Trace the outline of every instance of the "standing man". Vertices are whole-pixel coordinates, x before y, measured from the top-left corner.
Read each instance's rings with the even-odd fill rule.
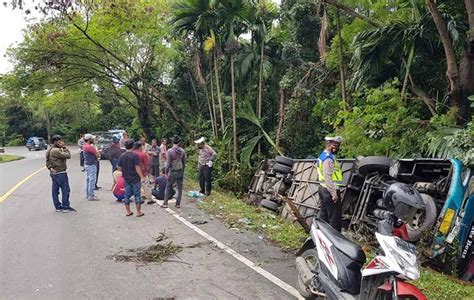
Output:
[[[151,169],[150,160],[148,154],[143,151],[143,145],[139,142],[135,142],[133,146],[133,151],[139,158],[140,165],[141,171],[143,176],[147,179]],[[145,180],[142,185],[143,195],[144,193],[143,198],[144,198],[148,199],[147,204],[152,204],[156,203],[156,201],[152,199],[151,188],[150,184],[148,180]]]
[[[96,197],[94,192],[96,184],[97,178],[97,169],[99,154],[98,150],[94,147],[93,142],[95,137],[91,134],[85,134],[84,138],[86,142],[83,147],[85,165],[86,177],[86,193],[88,201],[96,201],[100,200]]]
[[[141,210],[142,199],[141,198],[141,183],[145,181],[145,178],[142,173],[140,166],[140,161],[138,156],[136,153],[132,152],[134,144],[134,140],[128,139],[125,143],[126,152],[122,154],[120,158],[117,166],[119,171],[122,171],[122,175],[125,181],[125,195],[124,200],[126,212],[126,216],[130,216],[134,214],[130,209],[130,200],[133,195],[135,201],[137,212],[137,217],[143,216],[144,214]]]
[[[325,137],[326,144],[326,148],[320,155],[318,159],[318,165],[317,169],[319,178],[321,184],[318,192],[321,200],[321,209],[319,213],[319,218],[330,224],[335,229],[340,232],[342,227],[341,223],[342,215],[342,206],[339,188],[342,184],[343,179],[342,172],[336,159],[335,155],[338,152],[342,138],[338,136],[334,137]]]
[[[110,146],[107,150],[107,155],[112,167],[112,172],[115,172],[117,168],[118,161],[122,153],[121,148],[120,150],[119,140],[120,140],[117,136],[113,136],[111,145]]]
[[[66,171],[67,167],[66,160],[71,158],[70,151],[66,147],[61,135],[53,135],[52,140],[53,144],[46,153],[46,166],[50,173],[52,180],[52,197],[56,212],[75,212],[76,210],[70,206],[69,198],[70,192],[70,188],[68,180],[68,176]],[[60,190],[62,195],[62,202],[60,202],[58,197]]]
[[[125,143],[125,141],[129,139],[128,135],[125,131],[122,135],[122,136],[119,142],[120,148],[124,151],[126,150]]]
[[[80,138],[77,143],[79,148],[80,159],[80,163],[81,171],[83,172],[85,171],[84,166],[84,161],[83,148],[84,143],[85,145],[84,137],[83,139],[84,134],[82,133],[80,133]]]
[[[199,173],[200,193],[209,196],[211,192],[212,170],[213,162],[216,157],[216,153],[210,146],[205,143],[205,139],[206,138],[202,137],[194,142],[198,145],[199,150],[198,165]]]
[[[102,188],[99,186],[98,185],[98,180],[100,172],[100,153],[96,145],[96,136],[93,136],[92,145],[96,150],[99,156],[97,159],[96,164],[96,179],[94,187],[94,190],[98,190]]]
[[[166,138],[162,138],[161,140],[161,144],[159,148],[160,149],[159,156],[160,173],[164,175],[164,171],[166,159],[167,147],[168,139]]]
[[[155,182],[157,177],[160,175],[159,166],[159,160],[160,148],[157,143],[157,139],[153,139],[152,142],[151,146],[148,152],[149,157],[150,155],[151,163],[151,173],[153,181],[151,182]]]
[[[176,208],[180,208],[180,204],[182,195],[183,182],[184,178],[184,172],[186,157],[185,151],[180,147],[181,139],[176,134],[173,138],[173,147],[167,151],[166,155],[165,170],[165,177],[167,177],[167,181],[164,201],[161,207],[168,208],[168,201],[172,192],[173,186],[175,183],[178,189],[176,201]]]
[[[141,137],[140,140],[141,145],[142,143],[142,150],[147,153],[148,153],[148,150],[149,152],[151,145],[146,142],[146,138],[145,137]]]

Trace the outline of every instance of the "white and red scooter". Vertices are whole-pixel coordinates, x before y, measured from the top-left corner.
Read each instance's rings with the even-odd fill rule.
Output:
[[[376,232],[375,236],[380,246],[377,256],[362,270],[366,257],[360,246],[350,241],[324,221],[314,218],[309,237],[297,254],[296,263],[298,275],[298,291],[306,299],[325,297],[332,299],[417,299],[423,300],[428,298],[416,287],[405,280],[415,280],[420,277],[419,266],[415,246],[396,236],[386,235]],[[391,213],[392,216],[405,216],[409,219],[412,212],[416,212],[417,200],[413,204],[413,199],[409,199],[408,204],[404,202],[395,203],[394,211],[398,214]],[[401,199],[399,190],[395,198]],[[409,197],[414,197],[412,193]]]

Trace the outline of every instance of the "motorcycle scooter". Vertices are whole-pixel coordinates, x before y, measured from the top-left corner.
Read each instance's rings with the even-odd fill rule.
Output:
[[[378,223],[379,230],[374,234],[380,246],[377,256],[361,271],[366,259],[365,254],[360,246],[349,240],[325,222],[317,218],[314,219],[311,227],[310,236],[298,252],[296,260],[298,291],[305,299],[312,299],[325,296],[329,299],[401,299],[406,298],[424,300],[428,298],[415,286],[405,281],[418,279],[420,275],[415,246],[396,236],[391,235],[392,230],[387,230],[387,225],[393,227],[393,220],[401,221],[410,218],[422,204],[421,195],[418,200],[416,191],[397,183],[397,186],[389,187],[384,197],[388,204],[392,205],[392,211],[386,213],[387,219]],[[398,231],[405,226],[399,222]],[[394,189],[396,194],[392,199]]]

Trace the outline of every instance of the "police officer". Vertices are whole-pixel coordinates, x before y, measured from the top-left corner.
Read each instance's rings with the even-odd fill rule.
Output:
[[[326,144],[326,148],[320,155],[318,159],[318,165],[317,169],[319,178],[321,184],[318,192],[321,200],[321,208],[319,214],[319,218],[330,224],[335,230],[341,231],[342,206],[339,187],[342,185],[342,172],[335,156],[337,154],[342,138],[338,136],[334,137],[325,137]]]

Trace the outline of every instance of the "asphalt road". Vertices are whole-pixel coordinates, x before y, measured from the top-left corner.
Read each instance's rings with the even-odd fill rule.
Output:
[[[0,195],[2,195],[24,178],[40,168],[44,167],[45,163],[45,150],[37,151],[28,151],[26,147],[6,147],[5,150],[5,154],[12,154],[24,156],[26,158],[19,160],[0,164]]]
[[[110,163],[102,160],[99,183],[103,187],[97,194],[101,202],[87,202],[85,195],[85,175],[80,171],[77,153],[67,165],[71,188],[71,206],[77,209],[78,213],[58,213],[54,211],[50,193],[50,177],[45,169],[23,184],[0,205],[0,299],[102,299],[106,298],[127,299],[132,298],[143,299],[166,298],[189,299],[295,299],[292,295],[200,236],[170,214],[156,205],[144,205],[145,217],[125,217],[123,205],[115,202],[109,189],[112,184]],[[290,285],[294,286],[295,272],[293,255],[281,251],[250,232],[236,232],[199,210],[193,202],[185,197],[180,210],[174,210],[189,221],[208,221],[199,228]],[[164,231],[173,243],[185,247],[198,244],[197,248],[185,248],[179,254],[160,264],[139,265],[133,262],[117,262],[107,257],[118,252],[154,244],[153,239]],[[18,182],[44,165],[44,152],[29,152],[19,147],[7,152],[22,153],[27,156],[24,160],[0,164],[1,196]]]

